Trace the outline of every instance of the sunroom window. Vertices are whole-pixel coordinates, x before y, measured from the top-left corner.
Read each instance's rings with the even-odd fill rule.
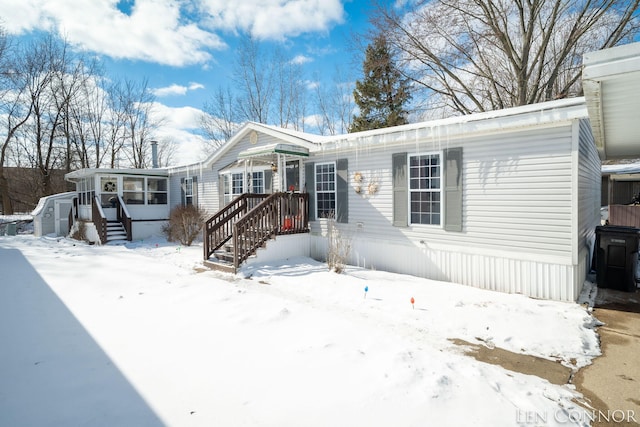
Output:
[[[163,178],[147,178],[147,203],[151,205],[162,204],[167,204],[167,180]]]
[[[103,208],[112,208],[116,207],[117,201],[118,181],[117,177],[102,176],[100,179],[100,201]]]
[[[132,204],[144,204],[145,197],[144,196],[144,177],[123,177],[123,198],[125,203],[129,205]]]

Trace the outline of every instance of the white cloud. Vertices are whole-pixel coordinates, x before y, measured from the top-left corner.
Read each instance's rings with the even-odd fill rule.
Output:
[[[163,120],[163,126],[156,131],[155,137],[160,140],[170,140],[178,146],[174,156],[173,165],[189,164],[202,160],[204,156],[202,150],[204,142],[204,138],[196,133],[200,128],[200,118],[203,113],[201,110],[191,107],[180,107],[178,108],[170,107],[160,103],[155,103],[153,107],[154,118],[159,118]]]
[[[304,82],[307,89],[308,90],[315,90],[320,86],[320,82],[316,80],[314,81],[308,80]]]
[[[190,82],[189,85],[188,89],[192,91],[195,90],[201,89],[205,89],[205,86],[202,84],[195,82]]]
[[[205,63],[212,59],[211,51],[225,49],[227,45],[216,32],[232,32],[245,31],[260,39],[282,40],[305,33],[328,32],[332,26],[344,22],[345,13],[341,0],[239,0],[232,2],[224,0],[136,0],[129,15],[117,10],[116,0],[3,0],[0,19],[3,27],[11,34],[20,34],[35,30],[58,30],[72,44],[87,50],[115,58],[141,60],[173,66],[180,66]]]
[[[345,13],[341,0],[240,0],[232,2],[225,0],[211,0],[199,6],[209,15],[208,21],[211,28],[235,31],[240,30],[249,32],[259,39],[267,39],[280,40],[306,33],[321,32],[327,32],[332,26],[343,22]]]
[[[312,62],[313,60],[312,58],[301,54],[296,56],[290,61],[294,64],[298,65],[302,65],[306,63]]]
[[[64,37],[73,45],[115,58],[137,59],[169,65],[178,66],[205,62],[211,58],[210,49],[222,49],[227,46],[218,36],[185,19],[180,8],[181,2],[166,0],[137,0],[132,8],[130,16],[122,13],[116,8],[114,0],[94,0],[90,1],[78,0],[5,0],[2,12],[5,28],[12,33],[21,33],[37,29],[51,30],[57,28]]]
[[[153,94],[158,97],[173,96],[186,95],[188,91],[191,91],[200,89],[204,89],[205,86],[199,83],[191,82],[188,86],[173,84],[169,86],[165,87],[152,89]]]
[[[152,89],[152,92],[155,96],[160,97],[170,96],[177,95],[186,95],[188,88],[185,86],[174,84],[166,87],[160,88]]]

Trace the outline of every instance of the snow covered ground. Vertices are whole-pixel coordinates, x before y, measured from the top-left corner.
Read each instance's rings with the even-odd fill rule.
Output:
[[[466,425],[482,426],[547,425],[588,425],[587,418],[573,399],[580,396],[570,385],[559,386],[535,376],[520,374],[474,360],[449,340],[456,338],[583,366],[600,353],[592,316],[581,305],[530,299],[396,274],[352,268],[340,275],[328,272],[325,265],[307,258],[290,259],[282,263],[244,268],[238,276],[200,270],[201,246],[180,247],[159,239],[118,246],[91,246],[68,239],[19,235],[0,239],[0,426],[387,426]]]

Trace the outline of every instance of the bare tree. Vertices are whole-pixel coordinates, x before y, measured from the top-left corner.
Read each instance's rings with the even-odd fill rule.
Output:
[[[157,154],[158,167],[166,167],[172,163],[178,147],[176,143],[173,139],[165,138],[158,141]]]
[[[430,107],[442,112],[470,113],[533,103],[561,97],[580,95],[581,91],[580,77],[582,56],[585,52],[597,50],[630,41],[638,32],[638,7],[640,0],[530,0],[526,1],[478,0],[420,0],[415,2],[402,2],[402,9],[388,7],[379,3],[374,21],[378,31],[384,31],[393,47],[401,56],[401,68],[408,77],[425,89]]]
[[[273,64],[268,59],[256,41],[250,37],[242,39],[238,48],[238,55],[233,78],[239,88],[239,97],[238,107],[240,111],[240,116],[245,120],[266,124],[269,123],[270,113],[274,91],[274,79]]]
[[[242,121],[237,106],[238,101],[229,87],[225,90],[220,86],[210,102],[205,103],[203,109],[204,114],[201,116],[200,123],[202,129],[207,139],[205,150],[209,152],[216,150],[238,130]]]
[[[106,92],[107,105],[105,121],[106,129],[104,156],[108,159],[107,164],[109,168],[114,168],[118,167],[121,154],[124,148],[127,128],[126,107],[127,101],[126,92],[121,81],[115,81],[106,88]],[[101,165],[103,161],[101,156],[96,156],[97,165]]]
[[[153,117],[153,104],[155,100],[155,96],[148,90],[148,83],[146,79],[139,83],[125,79],[119,93],[120,98],[119,103],[124,114],[125,130],[125,145],[127,148],[124,152],[133,168],[145,168],[149,167],[150,155],[150,145],[153,133],[161,125],[161,121]]]
[[[9,146],[17,131],[29,120],[31,113],[30,105],[25,102],[26,82],[20,60],[21,56],[17,55],[5,31],[0,26],[0,119],[2,139],[0,147],[0,199],[4,214],[10,215],[14,213],[13,205],[10,195],[9,183],[5,173],[5,166],[7,162]]]
[[[62,119],[60,128],[62,142],[65,147],[64,171],[69,172],[79,167],[88,167],[88,150],[92,149],[95,145],[90,132],[86,132],[85,128],[90,128],[88,120],[90,112],[86,97],[88,87],[92,82],[96,61],[87,62],[82,58],[76,58],[57,75],[57,89],[54,94],[54,98],[58,107],[62,112]]]
[[[62,134],[64,111],[68,100],[62,88],[63,80],[66,75],[71,59],[66,42],[57,39],[50,35],[46,35],[23,48],[21,53],[25,62],[24,72],[27,83],[28,109],[32,111],[30,119],[23,129],[22,147],[30,157],[33,166],[39,170],[41,179],[40,186],[40,196],[52,194],[51,177],[51,170],[62,165],[66,157],[66,153],[59,143],[59,138]]]
[[[83,75],[81,79],[82,83],[77,94],[72,100],[69,106],[70,133],[80,168],[100,167],[106,154],[106,142],[108,134],[108,124],[106,120],[108,116],[108,95],[99,84],[104,81],[101,76],[96,63],[92,63],[90,67],[85,67],[79,70]]]
[[[205,149],[209,151],[216,149],[236,132],[242,123],[250,121],[300,130],[304,130],[307,107],[306,91],[301,65],[286,57],[285,53],[279,49],[266,51],[250,36],[241,40],[233,71],[233,79],[236,85],[236,90],[220,87],[203,108],[204,113],[201,119],[201,127],[208,140]]]
[[[278,49],[274,53],[270,62],[273,66],[275,86],[273,107],[275,110],[277,120],[276,124],[284,128],[292,128],[303,132],[305,123],[306,103],[305,94],[306,90],[303,79],[303,71],[300,64],[290,59],[287,59],[283,51]]]
[[[346,78],[340,68],[336,68],[334,75],[332,84],[327,87],[321,83],[315,84],[315,99],[318,112],[317,126],[322,135],[334,135],[347,133],[352,121],[355,105],[353,97],[354,84]]]

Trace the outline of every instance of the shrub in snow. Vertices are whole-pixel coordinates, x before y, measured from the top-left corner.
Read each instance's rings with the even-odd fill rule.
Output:
[[[334,217],[330,217],[328,223],[328,245],[327,262],[329,269],[338,273],[343,272],[351,249],[351,244],[350,240],[341,234],[337,226]]]
[[[76,240],[88,242],[89,240],[87,237],[87,230],[86,223],[83,221],[77,221],[74,225],[72,229],[70,234],[71,238],[75,239]]]
[[[163,226],[162,230],[169,241],[177,241],[186,246],[190,246],[200,233],[205,219],[205,212],[201,209],[191,204],[186,206],[178,206],[172,209],[168,223]]]

